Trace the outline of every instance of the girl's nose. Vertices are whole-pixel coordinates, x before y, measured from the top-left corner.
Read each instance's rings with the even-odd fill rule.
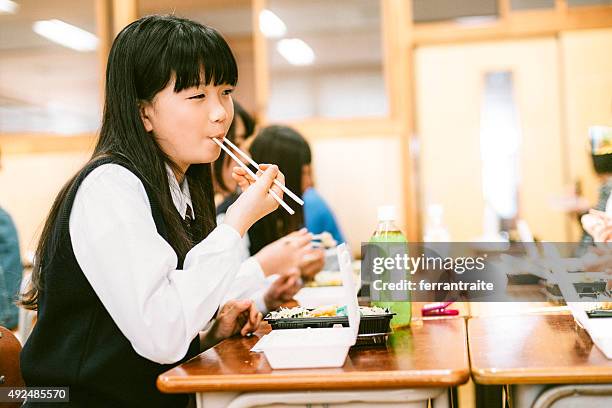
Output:
[[[223,104],[218,101],[213,104],[213,105],[210,112],[210,118],[211,122],[224,122],[228,117],[228,113]]]

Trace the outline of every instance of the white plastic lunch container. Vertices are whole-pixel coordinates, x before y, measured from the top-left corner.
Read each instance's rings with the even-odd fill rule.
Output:
[[[351,258],[345,243],[337,247],[337,253],[343,285],[343,300],[347,307],[349,327],[338,326],[331,328],[314,328],[283,330],[275,330],[261,338],[256,347],[264,353],[270,365],[274,369],[321,368],[339,367],[343,366],[351,346],[355,344],[359,330],[360,316],[354,279],[351,264]]]

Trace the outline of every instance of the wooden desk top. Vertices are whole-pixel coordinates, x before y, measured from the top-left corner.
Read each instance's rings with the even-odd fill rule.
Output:
[[[532,315],[471,318],[468,322],[468,338],[473,379],[480,384],[541,384],[564,383],[612,383],[612,360],[608,360],[593,343],[585,331],[577,327],[571,315],[562,314]]]
[[[168,371],[158,377],[157,386],[162,392],[179,393],[214,391],[255,391],[310,390],[366,388],[370,389],[410,387],[414,386],[445,387],[465,383],[469,378],[469,368],[465,320],[461,318],[416,320],[410,329],[398,330],[390,336],[387,347],[374,347],[351,350],[344,366],[340,368],[324,369],[272,370],[263,353],[253,353],[249,351],[261,335],[270,330],[268,326],[251,338],[234,337],[223,342],[186,363]]]

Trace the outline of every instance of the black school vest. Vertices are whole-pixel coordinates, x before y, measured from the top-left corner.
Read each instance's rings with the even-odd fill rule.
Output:
[[[104,158],[91,163],[80,172],[68,193],[54,226],[56,234],[60,237],[59,250],[45,264],[43,275],[43,291],[39,294],[38,311],[38,320],[21,354],[21,370],[27,386],[70,386],[70,407],[186,407],[188,396],[184,394],[169,395],[160,393],[156,387],[157,376],[175,365],[158,364],[143,357],[136,353],[128,340],[121,332],[95,293],[75,259],[69,232],[69,218],[77,190],[88,174],[100,165],[111,163],[122,165],[139,177],[145,187],[158,233],[168,242],[168,237],[159,204],[146,182],[128,165],[112,158]],[[178,364],[199,354],[199,339],[197,335],[192,341],[185,356]],[[191,233],[196,243],[204,239],[201,229],[195,228]],[[121,269],[107,273],[122,273]],[[179,259],[179,269],[182,265],[183,259]],[[57,408],[62,404],[49,404]],[[31,406],[43,406],[32,402]]]

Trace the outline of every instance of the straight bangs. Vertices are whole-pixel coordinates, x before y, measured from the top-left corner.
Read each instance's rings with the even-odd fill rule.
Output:
[[[238,79],[237,65],[232,52],[220,33],[210,27],[189,25],[190,26],[182,26],[171,34],[167,46],[167,52],[163,55],[161,65],[165,67],[166,75],[175,74],[174,92],[179,92],[185,89],[202,85],[226,85],[236,86]]]

